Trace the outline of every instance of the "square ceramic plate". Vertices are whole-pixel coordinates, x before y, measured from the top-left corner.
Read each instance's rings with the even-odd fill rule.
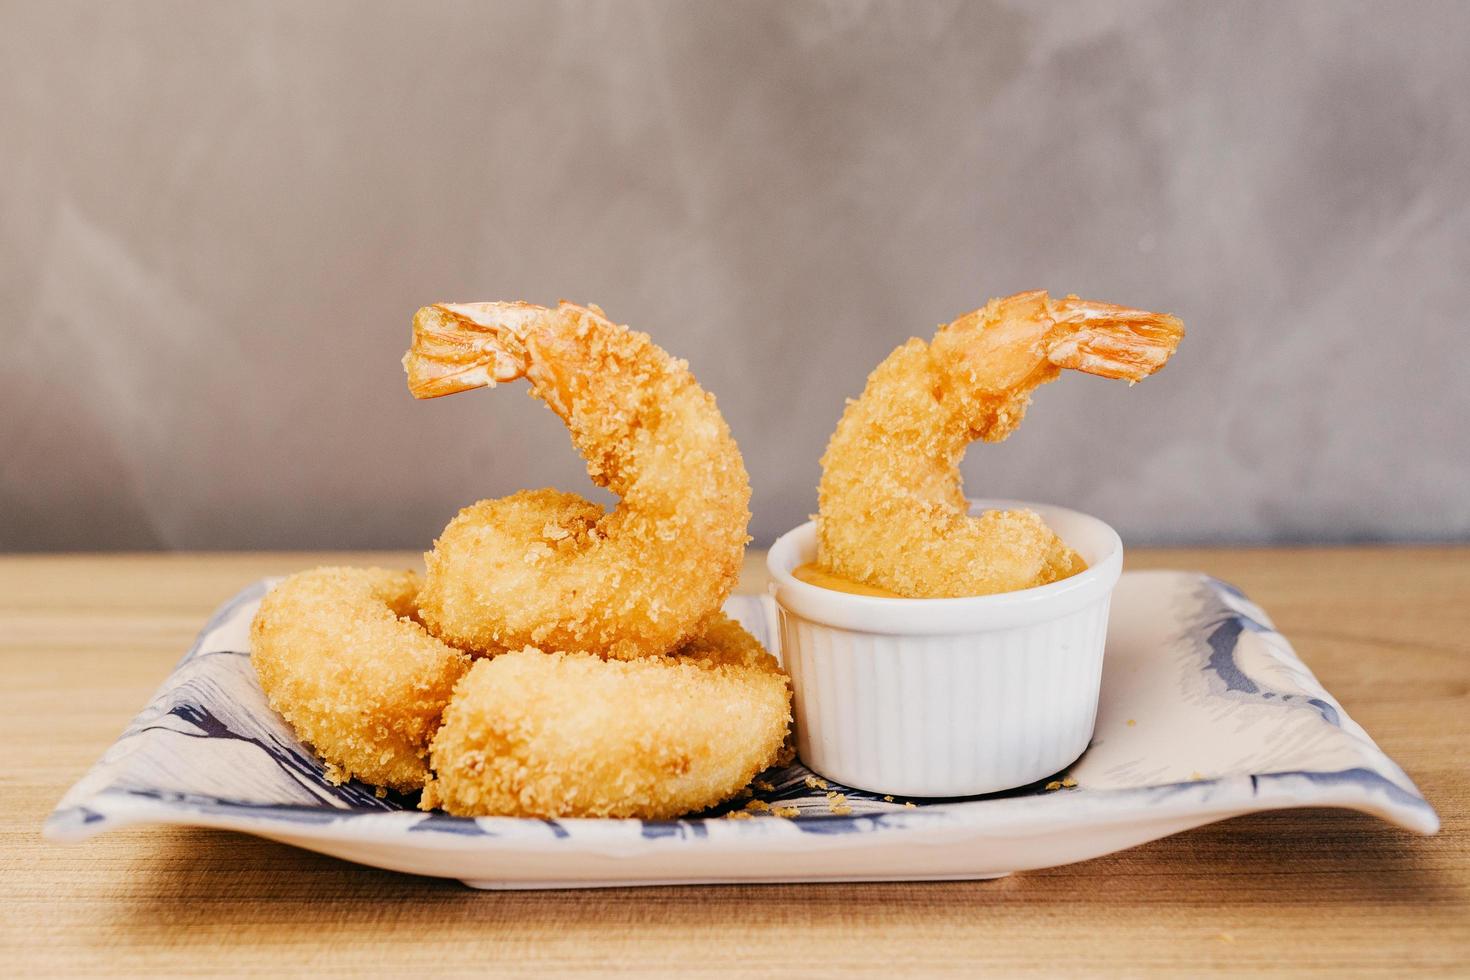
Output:
[[[1088,751],[1065,772],[1013,792],[969,799],[889,800],[839,786],[852,812],[839,815],[807,769],[795,766],[764,773],[754,798],[799,809],[798,817],[725,818],[751,802],[746,796],[715,810],[676,821],[468,818],[418,812],[413,797],[378,798],[369,786],[327,783],[321,764],[265,702],[248,657],[248,626],[269,581],[252,585],[221,608],[154,698],[89,773],[68,792],[44,827],[51,840],[77,842],[118,827],[148,823],[227,828],[388,869],[461,879],[478,888],[538,888],[709,882],[982,878],[1088,859],[1217,820],[1256,811],[1312,805],[1363,810],[1414,832],[1434,833],[1439,819],[1408,778],[1317,682],[1263,612],[1236,589],[1204,575],[1176,571],[1125,574],[1114,595],[1096,732]],[[733,597],[726,608],[769,646],[775,641],[774,608],[768,597]]]

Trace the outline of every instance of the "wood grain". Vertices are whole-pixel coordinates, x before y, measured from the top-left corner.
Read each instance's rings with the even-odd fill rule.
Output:
[[[1470,548],[1137,551],[1129,566],[1201,569],[1233,582],[1263,604],[1322,681],[1418,783],[1445,822],[1438,837],[1418,838],[1361,815],[1334,811],[1293,811],[1241,818],[1090,862],[977,883],[702,887],[479,894],[452,882],[381,872],[232,833],[174,829],[126,829],[71,848],[43,843],[38,828],[66,787],[88,767],[153,692],[215,605],[252,579],[325,562],[414,564],[416,555],[240,554],[0,558],[0,731],[8,751],[0,775],[0,960],[7,974],[203,972],[485,972],[538,976],[583,970],[606,975],[876,974],[1075,973],[1176,975],[1221,972],[1464,974],[1470,971],[1470,801],[1465,778],[1470,731]],[[764,586],[759,556],[751,556],[744,588]]]

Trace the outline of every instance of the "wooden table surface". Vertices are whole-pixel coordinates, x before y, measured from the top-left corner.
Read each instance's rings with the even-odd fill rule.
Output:
[[[543,975],[582,970],[605,974],[806,974],[1034,972],[1183,975],[1211,971],[1470,974],[1470,791],[1470,548],[1136,551],[1128,566],[1201,569],[1233,582],[1265,606],[1319,678],[1415,780],[1444,820],[1439,836],[1422,839],[1356,813],[1307,809],[1241,818],[1084,863],[984,882],[672,887],[558,892],[474,892],[457,883],[373,870],[238,834],[188,829],[133,828],[65,848],[42,841],[38,832],[47,813],[146,701],[216,605],[254,578],[327,562],[416,564],[417,555],[304,554],[0,557],[0,795],[0,972],[17,976],[59,973],[410,971],[426,975],[473,972]],[[761,588],[765,576],[754,554],[742,588]]]

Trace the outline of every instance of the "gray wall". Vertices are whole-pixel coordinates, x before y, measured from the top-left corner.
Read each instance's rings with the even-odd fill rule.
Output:
[[[1107,516],[1136,542],[1463,539],[1470,531],[1470,342],[1470,4],[502,3],[422,11],[410,3],[2,3],[0,18],[0,549],[426,546],[459,505],[532,485],[589,486],[558,422],[519,388],[416,404],[398,367],[415,307],[444,298],[595,301],[690,361],[740,439],[755,488],[753,533],[761,544],[814,510],[819,457],[843,402],[892,346],[996,295],[1038,286],[1179,313],[1191,331],[1174,364],[1138,389],[1074,376],[1044,390],[1011,443],[976,448],[965,463],[970,491],[1064,502]]]

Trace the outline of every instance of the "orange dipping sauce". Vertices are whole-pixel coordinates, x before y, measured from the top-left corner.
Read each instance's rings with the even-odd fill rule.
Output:
[[[905,598],[899,594],[882,588],[854,581],[827,571],[815,562],[809,562],[796,567],[791,573],[794,578],[812,585],[839,592],[857,595],[890,598]],[[1075,559],[1073,567],[1056,581],[1067,578],[1086,570],[1088,566],[1079,556]]]
[[[903,598],[899,594],[880,588],[853,581],[829,572],[813,561],[799,566],[792,571],[792,576],[800,581],[834,591],[858,595],[891,598]]]

